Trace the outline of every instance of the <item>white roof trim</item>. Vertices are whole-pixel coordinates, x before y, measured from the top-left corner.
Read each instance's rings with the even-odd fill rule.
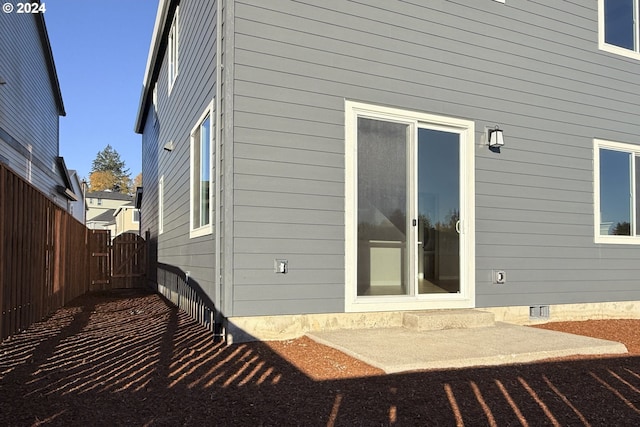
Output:
[[[159,0],[155,23],[153,32],[144,75],[143,80],[142,91],[139,103],[138,111],[134,130],[138,133],[142,133],[144,123],[142,123],[145,113],[148,97],[152,87],[153,76],[160,47],[164,28],[167,21],[167,16],[172,0]]]

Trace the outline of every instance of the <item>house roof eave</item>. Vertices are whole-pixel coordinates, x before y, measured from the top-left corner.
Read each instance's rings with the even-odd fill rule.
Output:
[[[174,10],[178,2],[177,0],[159,0],[158,8],[145,71],[137,115],[134,128],[135,132],[141,134],[144,129],[144,124],[146,119],[148,106],[151,99],[151,92],[153,87],[153,83],[157,77],[161,64],[166,46],[163,42],[164,38],[164,34],[167,27],[170,15],[169,11]]]
[[[125,201],[130,202],[134,200],[134,196],[128,194],[115,192],[111,191],[90,191],[86,193],[86,198],[97,198],[101,199],[110,200]]]
[[[73,190],[73,185],[71,181],[70,175],[65,163],[64,158],[59,155],[56,160],[58,167],[59,174],[61,175],[64,185],[58,185],[56,188],[59,193],[69,199],[73,201],[77,201],[78,199]]]
[[[35,20],[45,57],[47,68],[51,82],[51,84],[54,95],[59,116],[66,116],[63,100],[58,77],[49,38],[44,19],[44,14],[33,14]]]

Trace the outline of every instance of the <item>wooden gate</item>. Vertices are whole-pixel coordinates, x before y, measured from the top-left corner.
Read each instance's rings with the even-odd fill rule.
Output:
[[[111,260],[111,235],[110,230],[89,230],[89,248],[91,257],[90,260],[90,291],[110,289]]]
[[[145,240],[137,234],[131,233],[124,233],[115,237],[112,243],[112,257],[111,288],[139,288],[144,286],[144,281],[146,261]]]
[[[146,271],[146,262],[145,239],[133,233],[124,233],[111,240],[109,230],[91,230],[90,238],[91,262],[91,285],[90,290],[102,290],[124,288],[137,288],[144,287],[144,279]]]

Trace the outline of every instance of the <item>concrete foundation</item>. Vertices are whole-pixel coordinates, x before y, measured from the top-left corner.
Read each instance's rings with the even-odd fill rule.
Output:
[[[479,327],[486,326],[494,321],[503,322],[519,325],[529,325],[551,322],[608,319],[640,319],[640,300],[627,302],[614,302],[579,304],[549,305],[549,319],[530,318],[529,306],[497,307],[487,307],[479,309],[459,310],[428,310],[417,312],[392,312],[340,313],[242,317],[227,318],[226,338],[228,344],[252,341],[268,341],[294,339],[311,332],[345,329],[403,328],[412,328],[426,330]]]
[[[233,317],[227,319],[226,331],[227,343],[231,344],[240,342],[284,340],[297,338],[308,332],[328,330],[350,329],[402,327],[402,312],[373,312],[371,313],[339,313],[273,316]]]
[[[620,302],[587,303],[579,304],[569,304],[549,305],[549,319],[529,318],[529,306],[493,307],[482,308],[482,310],[493,313],[496,321],[504,322],[521,325],[529,325],[546,323],[551,322],[593,320],[614,319],[640,319],[640,301],[624,301]]]

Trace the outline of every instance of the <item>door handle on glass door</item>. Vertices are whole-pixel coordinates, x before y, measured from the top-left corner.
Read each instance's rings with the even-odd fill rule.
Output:
[[[459,234],[461,233],[460,224],[461,226],[461,222],[459,219],[457,222],[456,220],[455,228],[457,233]]]

